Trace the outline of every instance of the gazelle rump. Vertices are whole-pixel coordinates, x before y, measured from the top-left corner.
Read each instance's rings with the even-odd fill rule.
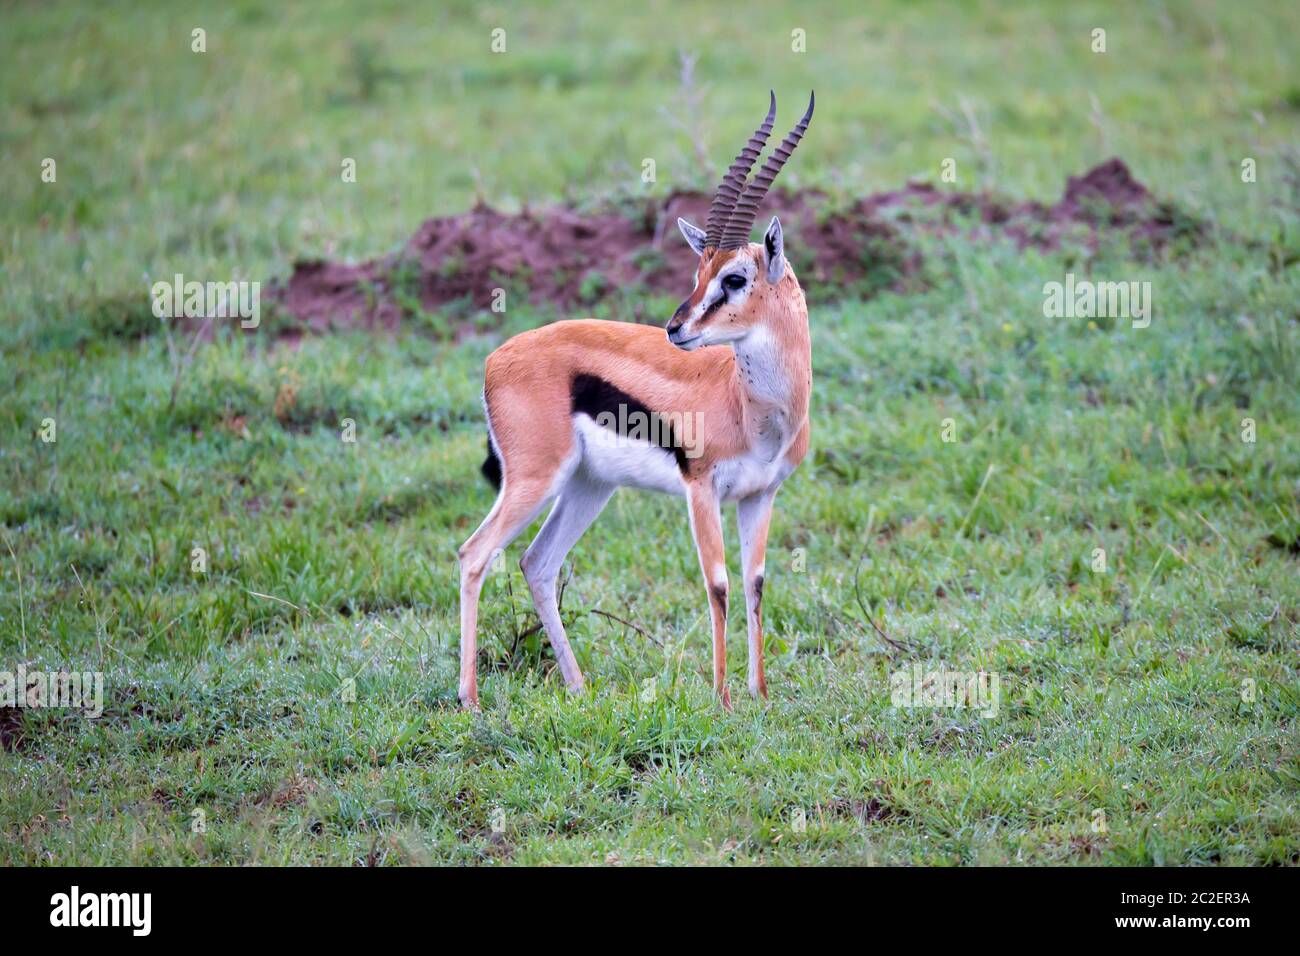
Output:
[[[808,450],[811,353],[805,296],[785,257],[781,223],[774,217],[759,244],[748,239],[760,202],[809,125],[815,102],[751,180],[748,175],[771,131],[776,109],[774,93],[767,117],[728,170],[711,204],[706,231],[679,218],[680,230],[699,257],[693,290],[663,330],[644,325],[596,320],[561,321],[514,336],[487,358],[483,396],[488,428],[488,458],[482,470],[499,488],[497,500],[481,525],[460,548],[461,654],[459,697],[464,707],[477,708],[476,637],[479,596],[490,563],[552,500],[555,504],[519,563],[568,689],[581,690],[583,679],[558,612],[556,586],[563,559],[620,486],[633,487],[684,496],[705,584],[712,625],[714,691],[728,708],[725,641],[729,588],[721,526],[721,503],[737,503],[749,650],[748,685],[752,695],[766,699],[761,608],[767,535],[777,490]]]

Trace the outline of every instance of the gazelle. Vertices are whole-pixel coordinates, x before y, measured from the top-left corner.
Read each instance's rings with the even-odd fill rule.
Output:
[[[755,697],[766,698],[761,610],[768,529],[777,490],[808,452],[811,357],[807,310],[803,292],[785,257],[781,224],[774,216],[759,244],[748,241],[760,203],[809,126],[815,102],[751,180],[748,176],[772,129],[776,108],[774,92],[767,117],[729,168],[713,198],[704,230],[680,218],[677,226],[699,258],[693,293],[677,308],[664,333],[651,326],[599,320],[560,321],[513,337],[487,357],[483,396],[488,428],[488,457],[481,470],[500,490],[491,512],[459,550],[461,619],[459,700],[466,708],[477,708],[476,631],[479,597],[488,565],[553,499],[556,503],[519,563],[568,689],[577,692],[584,682],[557,609],[556,584],[563,560],[620,485],[684,496],[706,588],[712,623],[714,690],[724,707],[731,708],[726,682],[725,641],[728,586],[719,504],[737,502],[748,632],[748,688]],[[625,427],[633,419],[650,430]]]

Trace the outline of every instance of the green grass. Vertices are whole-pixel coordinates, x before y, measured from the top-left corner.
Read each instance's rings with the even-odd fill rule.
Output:
[[[1295,864],[1300,858],[1300,573],[1300,332],[1295,165],[1298,12],[1293,5],[1075,4],[1060,10],[992,2],[746,11],[659,5],[502,14],[511,52],[488,53],[493,18],[471,4],[416,16],[402,4],[200,9],[8,6],[1,40],[0,379],[13,383],[0,410],[0,668],[104,670],[104,716],[26,711],[19,749],[0,752],[0,863],[554,862]],[[732,614],[733,714],[710,701],[706,603],[681,501],[622,491],[573,553],[563,610],[590,693],[567,699],[513,561],[488,579],[481,618],[483,715],[456,710],[456,549],[492,504],[482,479],[481,360],[504,336],[549,317],[512,308],[506,326],[455,346],[426,335],[309,337],[299,348],[223,333],[188,362],[149,319],[146,275],[268,279],[301,255],[368,256],[395,248],[425,215],[465,209],[479,193],[497,205],[635,195],[643,156],[658,157],[657,193],[702,182],[690,145],[657,110],[677,108],[677,48],[698,50],[711,161],[721,169],[777,87],[785,121],[809,86],[819,91],[815,127],[783,178],[849,195],[937,175],[942,157],[958,158],[961,186],[1050,200],[1070,175],[1115,152],[1152,188],[1218,227],[1210,244],[1176,260],[1020,252],[1001,244],[918,237],[930,265],[916,292],[814,308],[814,451],[778,497],[765,590],[771,703],[763,710],[744,698],[742,621]],[[1043,318],[1041,286],[1066,272],[1153,283],[1152,326]],[[915,662],[1000,675],[999,714],[891,706],[888,675]],[[1091,27],[1107,27],[1110,53],[1088,52]],[[339,181],[341,157],[358,158],[358,183]],[[188,52],[194,26],[208,29],[208,54]],[[793,27],[808,30],[808,54],[788,52]],[[58,183],[40,183],[42,157],[58,158]],[[1259,182],[1241,184],[1237,164],[1257,158]],[[635,620],[656,642],[591,610]],[[357,443],[340,441],[341,419],[356,420]],[[190,572],[194,547],[208,553],[207,573]],[[57,442],[40,440],[44,418],[57,419]],[[880,640],[866,612],[903,650]]]

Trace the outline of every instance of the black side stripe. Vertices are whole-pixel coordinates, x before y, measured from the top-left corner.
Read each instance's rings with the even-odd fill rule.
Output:
[[[651,437],[660,447],[674,456],[680,472],[684,475],[689,473],[689,460],[682,444],[670,422],[665,422],[660,414],[652,411],[642,402],[600,377],[578,372],[571,382],[571,413],[586,414],[599,423],[602,413],[608,413],[616,424],[611,430],[621,434],[620,428],[635,413],[639,413],[638,418],[650,426]],[[625,410],[620,415],[620,405]]]

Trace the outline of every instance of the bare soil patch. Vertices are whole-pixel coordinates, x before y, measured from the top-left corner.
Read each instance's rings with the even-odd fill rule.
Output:
[[[710,196],[679,191],[664,199],[584,213],[564,206],[508,214],[482,204],[462,214],[425,220],[400,251],[355,265],[316,259],[297,262],[289,278],[271,285],[269,298],[278,311],[277,333],[286,335],[354,328],[395,330],[419,314],[449,316],[461,331],[472,327],[468,315],[491,316],[495,290],[504,289],[508,304],[522,298],[576,316],[586,306],[622,298],[631,319],[660,320],[662,315],[639,315],[635,297],[653,292],[679,298],[688,295],[695,257],[676,231],[678,215],[701,224],[706,218]],[[811,297],[819,299],[865,298],[884,289],[905,290],[918,277],[925,262],[910,235],[923,232],[965,235],[976,242],[1001,238],[1019,246],[1050,250],[1076,245],[1091,251],[1110,238],[1131,242],[1138,254],[1155,254],[1175,244],[1195,244],[1206,235],[1206,227],[1170,203],[1157,200],[1116,157],[1067,182],[1061,198],[1053,204],[1013,200],[990,193],[962,192],[919,183],[862,197],[845,208],[818,191],[778,192],[767,196],[757,222],[781,215],[791,259]]]

